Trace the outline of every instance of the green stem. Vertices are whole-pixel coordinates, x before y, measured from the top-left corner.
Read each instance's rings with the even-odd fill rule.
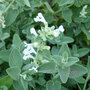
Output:
[[[83,89],[84,90],[86,89],[86,87],[89,77],[89,75],[88,75],[85,82]]]
[[[37,53],[35,58],[34,61],[37,67],[38,67],[37,61],[38,63],[37,58],[37,57],[39,50],[40,49],[37,49]]]
[[[77,82],[78,89],[81,90],[82,90],[78,83]]]
[[[16,0],[12,0],[12,1],[5,10],[4,12],[5,14],[14,2]]]

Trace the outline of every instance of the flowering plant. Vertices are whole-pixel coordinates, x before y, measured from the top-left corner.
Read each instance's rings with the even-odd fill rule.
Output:
[[[89,0],[6,0],[0,0],[0,90],[75,90],[88,90],[90,89],[89,85],[90,73],[90,54],[89,56],[90,48],[90,10],[89,4],[90,4]]]

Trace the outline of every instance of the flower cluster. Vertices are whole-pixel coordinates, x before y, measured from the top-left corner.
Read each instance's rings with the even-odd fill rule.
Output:
[[[85,5],[80,13],[80,17],[84,17],[85,19],[87,12],[86,13],[87,5]]]
[[[28,70],[30,71],[35,70],[33,71],[38,72],[37,67],[33,67],[30,69]]]
[[[34,49],[32,44],[28,44],[25,42],[24,41],[25,47],[25,48],[23,52],[24,56],[23,57],[24,60],[30,59],[28,58],[35,59],[33,55],[31,54],[35,54],[36,56],[37,53]]]
[[[25,80],[27,76],[25,75],[27,74],[20,74],[21,78],[22,76],[24,80]]]
[[[41,30],[38,30],[38,34],[35,29],[36,28],[31,28],[30,30],[31,34],[35,35],[37,37],[38,36],[44,41],[46,41],[48,39],[52,39],[54,37],[52,36],[57,37],[58,37],[60,33],[60,32],[64,32],[64,29],[62,25],[60,25],[58,29],[55,29],[55,26],[49,27],[48,28],[48,24],[45,19],[41,13],[38,13],[38,17],[37,15],[35,19],[34,17],[35,22],[43,22],[45,26],[46,27],[41,27]]]
[[[34,17],[34,21],[37,22],[43,22],[45,25],[48,24],[42,14],[43,13],[38,13],[38,17],[37,15],[35,19]]]

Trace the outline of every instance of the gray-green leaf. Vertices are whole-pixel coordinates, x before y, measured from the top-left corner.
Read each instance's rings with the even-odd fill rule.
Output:
[[[47,82],[46,86],[46,90],[61,90],[61,85],[59,81],[51,81],[51,80]]]
[[[16,66],[20,68],[22,67],[23,60],[21,54],[20,56],[20,51],[19,53],[18,49],[15,48],[13,49],[12,50],[9,57],[9,63],[10,67]]]
[[[14,80],[18,80],[20,75],[20,71],[21,72],[20,68],[16,67],[10,67],[12,68],[8,68],[6,71],[10,77]]]
[[[79,64],[74,64],[76,65],[71,66],[70,77],[70,78],[74,78],[82,76],[88,72],[87,68]]]
[[[24,0],[25,6],[26,4],[29,8],[30,7],[30,3],[29,0]]]
[[[55,71],[56,64],[53,62],[49,62],[44,64],[43,64],[38,68],[39,72],[46,73],[54,73]]]
[[[64,68],[63,69],[59,67],[58,68],[58,72],[60,76],[61,81],[63,82],[61,83],[66,83],[69,77],[70,71],[70,67]]]

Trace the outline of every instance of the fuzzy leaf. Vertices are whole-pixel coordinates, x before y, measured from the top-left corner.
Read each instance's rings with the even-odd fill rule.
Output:
[[[87,68],[81,65],[77,64],[76,64],[72,66],[71,67],[70,74],[70,78],[76,78],[82,76],[88,72]]]
[[[64,68],[63,69],[59,67],[58,68],[58,72],[60,76],[61,81],[63,82],[61,83],[66,83],[69,77],[70,71],[70,67]]]
[[[21,72],[20,68],[16,67],[10,67],[12,68],[8,68],[6,71],[10,77],[14,80],[18,80],[20,75],[20,71]]]
[[[55,71],[56,64],[53,62],[49,62],[44,64],[43,64],[38,68],[39,72],[46,73],[54,73]]]
[[[21,54],[20,56],[20,51],[19,53],[18,49],[15,48],[13,49],[12,50],[9,57],[9,63],[10,67],[16,66],[20,68],[22,67],[23,60]]]

